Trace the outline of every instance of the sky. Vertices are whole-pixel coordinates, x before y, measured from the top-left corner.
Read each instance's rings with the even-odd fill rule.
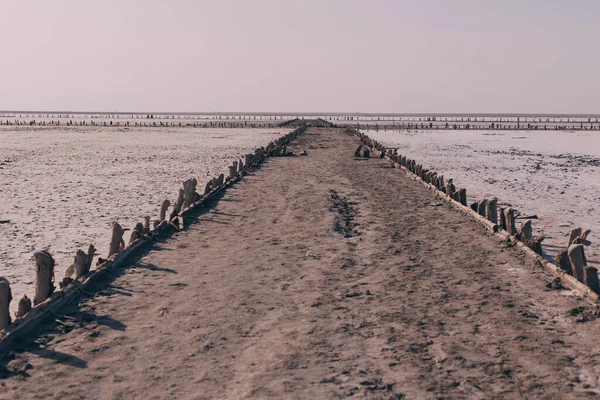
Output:
[[[264,112],[501,113],[600,113],[600,1],[590,0],[153,0],[0,0],[0,110],[223,112]]]

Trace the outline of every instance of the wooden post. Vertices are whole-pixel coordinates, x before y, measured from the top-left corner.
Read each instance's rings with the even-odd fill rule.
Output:
[[[113,223],[112,235],[109,249],[108,258],[121,251],[125,246],[123,238],[123,235],[125,231],[121,226],[121,225],[116,222]]]
[[[55,288],[53,283],[54,281],[54,269],[55,263],[49,252],[45,251],[39,251],[34,253],[34,257],[36,264],[36,290],[34,298],[34,305],[37,305],[43,302],[53,293]]]
[[[75,273],[75,277],[77,278],[82,276],[86,273],[85,269],[87,265],[87,254],[80,249],[78,249],[74,258],[74,262],[72,266],[68,269],[67,273],[69,273],[69,278],[72,273]]]
[[[143,226],[141,223],[137,223],[132,231],[129,242],[129,246],[130,245],[138,239],[142,237],[143,235]]]
[[[183,206],[185,190],[183,189],[179,189],[178,195],[175,205],[174,203],[174,208],[172,213],[177,216],[181,211]]]
[[[482,199],[484,200],[479,201],[478,206],[478,214],[484,217],[485,219],[487,212],[487,206],[488,200],[486,199]]]
[[[583,231],[582,228],[579,227],[579,228],[572,229],[570,235],[568,243],[568,246],[571,246],[576,238],[580,237]]]
[[[498,222],[497,200],[498,199],[492,199],[487,202],[486,211],[486,217],[487,219],[495,224],[499,223]]]
[[[251,154],[245,154],[244,166],[246,170],[247,169],[250,168],[252,164],[253,155]]]
[[[238,172],[241,173],[244,169],[244,165],[242,160],[241,158],[238,162],[239,169]]]
[[[467,205],[467,195],[466,190],[465,188],[461,188],[459,191],[459,200],[462,205],[466,207]]]
[[[568,249],[568,254],[569,260],[573,269],[574,275],[580,282],[584,282],[584,269],[586,266],[586,260],[584,252],[584,244],[573,243]]]
[[[208,180],[210,181],[206,184],[204,192],[204,195],[207,195],[212,189],[212,180]]]
[[[85,272],[80,276],[82,276],[86,274],[90,271],[94,256],[96,254],[96,250],[93,244],[90,244],[88,250],[86,263]]]
[[[23,317],[31,310],[32,304],[31,300],[25,295],[19,301],[18,305],[18,309],[14,316],[17,318],[21,318]]]
[[[183,209],[189,208],[199,197],[196,193],[197,180],[194,177],[183,182],[184,194]]]
[[[166,212],[170,205],[170,201],[169,200],[165,200],[162,204],[160,210],[160,214],[159,218],[160,222],[164,221],[166,217]]]
[[[528,220],[521,224],[521,233],[524,241],[532,239],[533,235],[532,230],[532,224],[531,220]]]
[[[562,249],[557,253],[555,262],[556,266],[570,275],[573,276],[573,272],[571,264],[569,258],[568,253],[568,249]]]
[[[500,228],[506,231],[507,229],[506,219],[505,214],[505,209],[503,206],[499,211],[500,221],[500,225],[499,223]]]
[[[451,197],[452,197],[456,189],[452,179],[448,179],[446,186],[446,194]]]
[[[150,218],[149,216],[145,216],[144,219],[143,233],[144,235],[148,233],[150,230]]]
[[[505,215],[507,228],[507,232],[512,235],[515,235],[517,232],[515,225],[514,209],[513,211],[513,209],[509,207],[509,208],[505,210]]]
[[[584,270],[584,277],[586,285],[592,289],[595,293],[600,294],[600,286],[598,278],[598,270],[594,267],[589,266],[591,267],[585,267]]]
[[[218,186],[222,186],[224,182],[225,178],[224,174],[220,174],[218,177]]]
[[[10,325],[11,321],[9,306],[12,299],[12,295],[9,283],[6,278],[0,277],[0,331],[4,329]]]
[[[212,190],[213,190],[219,187],[219,183],[218,178],[212,178],[212,182],[211,187],[212,185]]]

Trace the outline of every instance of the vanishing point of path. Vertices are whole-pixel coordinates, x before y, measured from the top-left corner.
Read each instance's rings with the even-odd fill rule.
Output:
[[[354,398],[393,399],[586,398],[599,394],[600,326],[590,305],[566,291],[552,288],[553,277],[463,215],[440,201],[429,191],[381,159],[355,160],[352,155],[359,141],[342,130],[311,128],[289,148],[296,154],[305,149],[309,155],[271,159],[232,188],[187,230],[157,244],[131,267],[116,273],[95,296],[60,312],[62,316],[33,343],[14,353],[9,362],[0,364],[0,398],[179,399],[321,399]]]

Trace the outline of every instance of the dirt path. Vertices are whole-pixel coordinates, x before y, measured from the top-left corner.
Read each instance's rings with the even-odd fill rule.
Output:
[[[309,157],[274,158],[226,193],[210,212],[198,216],[198,223],[156,247],[93,298],[88,299],[37,340],[0,367],[0,398],[161,398],[208,399],[276,398],[321,399],[344,397],[393,399],[464,398],[567,398],[597,396],[600,356],[599,325],[588,304],[564,291],[546,288],[553,278],[447,205],[440,205],[434,195],[380,159],[354,160],[352,156],[358,140],[335,129],[312,129],[297,141],[292,151],[308,150]]]

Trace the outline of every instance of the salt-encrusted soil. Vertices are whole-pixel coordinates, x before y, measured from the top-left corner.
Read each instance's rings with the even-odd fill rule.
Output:
[[[199,191],[203,191],[204,185],[209,178],[225,172],[233,160],[289,131],[288,128],[255,129],[133,128],[0,126],[0,222],[0,275],[10,280],[15,296],[32,295],[34,274],[33,251],[48,249],[57,261],[57,279],[62,278],[65,270],[72,263],[76,250],[94,244],[102,256],[108,252],[112,222],[117,221],[130,229],[146,215],[157,218],[161,203],[167,198],[173,203],[183,180],[194,177],[199,180]]]
[[[227,192],[187,230],[161,243],[118,276],[103,290],[77,307],[60,311],[68,315],[44,331],[39,339],[0,363],[0,398],[151,398],[228,399],[255,398],[316,399],[339,398],[415,399],[570,398],[597,395],[600,370],[598,331],[600,327],[589,304],[566,291],[548,288],[554,278],[450,206],[441,203],[435,195],[380,159],[354,160],[352,156],[358,140],[338,130],[313,129],[300,137],[292,151],[308,150],[308,156],[272,159]]]
[[[378,131],[367,131],[370,136],[416,160],[427,168],[432,168],[445,176],[454,178],[457,187],[465,187],[471,201],[497,197],[500,205],[510,204],[526,216],[537,215],[540,219],[533,219],[535,234],[545,234],[547,238],[544,243],[548,256],[553,257],[558,249],[566,247],[570,230],[579,226],[592,229],[592,245],[587,250],[587,255],[593,265],[600,263],[600,153],[600,136],[599,132],[539,131],[435,131]]]

